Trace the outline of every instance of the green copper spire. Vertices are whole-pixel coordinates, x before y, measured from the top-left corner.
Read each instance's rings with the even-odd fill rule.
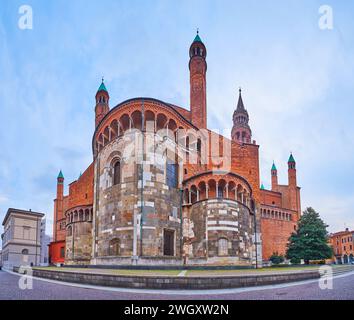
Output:
[[[104,82],[104,78],[102,78],[102,82],[97,92],[103,91],[108,92],[108,90],[107,90],[105,85]]]
[[[201,42],[202,44],[202,41],[199,35],[199,30],[197,30],[197,34],[193,42]]]
[[[82,173],[81,171],[78,179],[80,179],[82,175]]]
[[[265,190],[264,184],[262,182],[261,189],[261,190]]]
[[[271,170],[273,171],[277,171],[277,169],[275,164],[273,161],[273,165]]]
[[[64,179],[64,177],[62,171],[60,170],[59,174],[57,179]]]
[[[296,163],[296,162],[292,154],[291,154],[289,158],[288,163]]]

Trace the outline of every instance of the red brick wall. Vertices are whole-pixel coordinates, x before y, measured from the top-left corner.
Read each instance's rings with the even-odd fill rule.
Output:
[[[93,205],[94,177],[94,164],[92,163],[88,168],[82,175],[78,180],[70,184],[69,189],[69,198],[68,209],[84,205]]]
[[[261,227],[263,247],[263,259],[268,260],[273,253],[278,252],[278,254],[285,255],[287,247],[288,240],[290,236],[294,231],[294,227],[296,226],[296,223],[292,221],[286,221],[271,219],[266,219],[262,218],[261,223]]]
[[[264,204],[272,206],[273,205],[280,208],[282,207],[282,196],[280,193],[267,190],[261,190],[260,195],[261,193],[261,203]]]
[[[200,128],[207,128],[206,93],[206,64],[205,59],[201,57],[196,56],[191,59],[190,64],[190,92],[191,114],[191,119],[193,124]]]

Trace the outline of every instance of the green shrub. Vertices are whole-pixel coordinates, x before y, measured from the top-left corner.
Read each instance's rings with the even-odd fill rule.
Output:
[[[273,254],[270,258],[269,260],[275,265],[277,265],[282,264],[285,260],[284,256],[282,255],[277,254],[279,253],[273,253]]]

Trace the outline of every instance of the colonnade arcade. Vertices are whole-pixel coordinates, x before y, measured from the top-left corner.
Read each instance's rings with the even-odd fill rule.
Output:
[[[252,192],[250,187],[242,178],[232,174],[217,176],[211,173],[209,174],[200,176],[185,183],[183,195],[183,205],[190,205],[200,201],[212,199],[222,199],[233,200],[243,204],[249,208],[251,207]]]

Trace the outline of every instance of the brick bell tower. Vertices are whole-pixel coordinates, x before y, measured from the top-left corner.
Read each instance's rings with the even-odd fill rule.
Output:
[[[290,208],[295,211],[297,211],[301,216],[301,210],[300,193],[299,188],[297,185],[297,179],[296,162],[293,156],[293,154],[291,154],[288,161],[288,180],[289,196]]]
[[[272,191],[277,191],[278,187],[278,172],[275,164],[273,161],[273,165],[271,171],[272,188]]]
[[[242,91],[240,87],[239,92],[239,98],[237,106],[237,108],[234,113],[233,118],[232,140],[236,141],[240,143],[245,143],[250,144],[251,142],[252,137],[252,133],[251,129],[249,125],[249,115],[246,109],[245,109],[242,97]]]
[[[62,240],[58,238],[58,234],[57,232],[59,227],[58,225],[58,221],[60,221],[64,216],[63,208],[64,188],[64,176],[61,169],[57,178],[57,193],[55,203],[54,213],[53,230],[53,241],[55,242],[60,240]]]
[[[199,31],[197,31],[197,34],[190,48],[189,54],[190,56],[189,68],[190,72],[190,100],[191,120],[194,125],[201,129],[207,128],[207,111],[206,88],[206,80],[207,64],[206,60],[207,52],[206,48],[201,39],[199,35]]]
[[[102,82],[96,94],[96,98],[95,117],[95,125],[97,129],[97,127],[101,121],[109,111],[110,110],[109,105],[109,94],[106,88],[104,83],[104,79],[102,79]]]

